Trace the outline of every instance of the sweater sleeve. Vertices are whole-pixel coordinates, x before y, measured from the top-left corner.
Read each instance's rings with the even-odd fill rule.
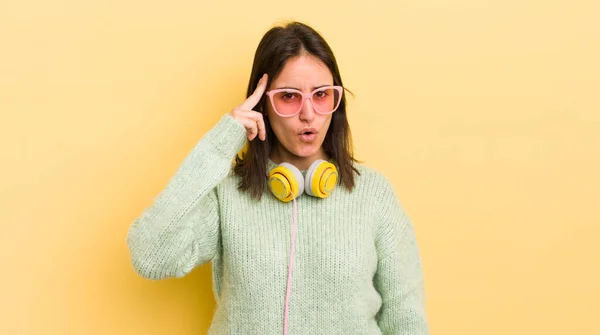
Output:
[[[152,204],[143,211],[130,225],[127,236],[127,242],[133,268],[142,277],[155,280],[176,277],[182,277],[190,272],[193,268],[211,260],[218,250],[220,227],[216,187],[230,172],[233,158],[246,142],[246,134],[244,126],[226,113],[211,130],[207,132],[191,151],[164,188],[155,198]]]
[[[429,329],[426,314],[425,305],[423,272],[413,224],[399,203],[390,185],[386,185],[387,191],[384,195],[381,223],[378,230],[377,242],[378,250],[378,265],[374,280],[374,284],[382,298],[382,306],[377,316],[378,325],[384,335],[429,335]]]

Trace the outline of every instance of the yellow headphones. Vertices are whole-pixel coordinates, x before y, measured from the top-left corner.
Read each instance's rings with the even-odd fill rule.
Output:
[[[276,198],[284,202],[289,202],[294,198],[298,198],[305,190],[308,195],[320,198],[325,198],[329,196],[337,183],[338,177],[338,171],[334,164],[324,160],[320,159],[312,163],[303,178],[301,171],[292,164],[285,162],[280,164],[269,171],[268,178],[268,186]]]

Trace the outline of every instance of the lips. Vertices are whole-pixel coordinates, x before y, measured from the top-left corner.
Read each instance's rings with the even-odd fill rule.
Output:
[[[306,143],[310,143],[315,141],[317,135],[315,133],[312,133],[308,134],[302,134],[300,135],[300,139],[301,141]]]
[[[308,134],[316,134],[317,132],[316,128],[312,127],[308,127],[306,128],[302,128],[304,129],[300,130],[299,135]]]
[[[316,129],[313,127],[309,127],[311,128],[306,128],[302,129],[299,133],[300,140],[303,142],[308,143],[313,142],[316,138],[318,133]]]

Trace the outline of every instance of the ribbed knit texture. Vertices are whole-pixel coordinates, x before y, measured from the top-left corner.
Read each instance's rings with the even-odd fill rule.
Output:
[[[197,144],[183,162],[166,187],[130,226],[127,239],[133,267],[139,275],[154,280],[184,276],[196,267],[211,260],[213,273],[213,288],[217,304],[209,334],[220,335],[282,334],[293,215],[293,202],[283,203],[270,194],[267,187],[260,202],[236,188],[240,178],[232,174],[232,160],[247,141],[244,127],[227,113]],[[413,226],[397,199],[389,182],[382,174],[361,164],[356,165],[362,175],[356,177],[356,188],[351,193],[339,184],[327,199],[319,199],[304,194],[297,199],[298,213],[297,232],[291,290],[288,333],[292,335],[323,334],[357,335],[394,334],[429,334],[424,304],[423,274]],[[269,160],[269,168],[276,166]]]

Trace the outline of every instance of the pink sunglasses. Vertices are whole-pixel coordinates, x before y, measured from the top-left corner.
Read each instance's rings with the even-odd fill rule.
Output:
[[[283,117],[291,117],[298,114],[301,110],[306,99],[309,99],[314,110],[319,114],[326,115],[334,112],[339,106],[342,99],[343,91],[343,87],[339,86],[325,86],[316,89],[309,93],[304,93],[298,90],[287,88],[277,89],[266,92],[266,94],[269,98],[272,106],[276,114]]]

